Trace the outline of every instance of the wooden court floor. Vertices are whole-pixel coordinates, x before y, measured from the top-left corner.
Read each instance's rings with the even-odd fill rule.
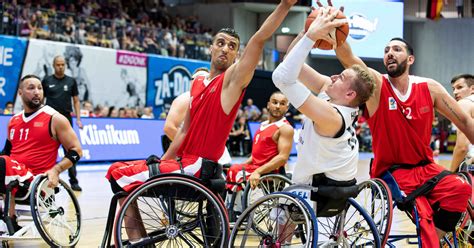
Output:
[[[82,220],[81,237],[77,247],[98,247],[100,246],[106,222],[110,201],[112,194],[108,181],[104,178],[107,166],[99,166],[98,170],[93,167],[79,165],[78,170],[78,178],[83,191],[76,194],[81,208],[82,216]],[[396,234],[414,233],[414,226],[408,218],[402,213],[397,210],[396,211],[393,221],[391,233]],[[364,180],[368,178],[368,167],[371,154],[361,154],[359,162],[358,181]],[[10,247],[49,247],[43,240],[39,241],[21,241],[9,242]],[[445,165],[450,164],[449,156],[441,156],[440,164]],[[406,244],[404,240],[396,243],[397,247],[417,247],[415,246]],[[67,181],[67,173],[61,175],[63,180]],[[243,158],[236,158],[237,163]]]

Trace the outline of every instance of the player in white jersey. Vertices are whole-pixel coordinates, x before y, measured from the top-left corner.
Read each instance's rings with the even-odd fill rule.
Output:
[[[463,74],[454,77],[451,81],[454,96],[463,110],[472,118],[474,119],[474,75],[470,74]],[[459,166],[464,159],[467,159],[466,163],[474,163],[474,145],[470,143],[466,136],[458,128],[457,133],[456,144],[454,148],[452,160],[451,165],[451,171],[456,172]]]
[[[300,134],[298,156],[293,176],[293,182],[311,184],[312,175],[323,173],[326,177],[338,181],[349,181],[355,178],[358,160],[358,144],[353,126],[358,112],[358,106],[364,103],[372,95],[374,88],[374,79],[367,70],[359,66],[355,66],[345,70],[339,75],[328,76],[322,75],[304,63],[305,59],[312,48],[316,40],[323,39],[335,44],[334,40],[328,35],[330,30],[343,24],[345,20],[335,19],[338,11],[330,14],[327,8],[323,8],[306,33],[302,32],[292,44],[286,58],[275,70],[272,77],[274,83],[287,97],[292,105],[307,117],[304,121],[302,130]],[[314,96],[311,91],[318,93],[318,97]]]

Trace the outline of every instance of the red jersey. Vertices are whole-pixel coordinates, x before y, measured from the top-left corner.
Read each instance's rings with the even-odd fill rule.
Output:
[[[252,151],[252,164],[257,166],[261,166],[269,161],[278,154],[278,145],[272,138],[276,131],[282,126],[289,123],[284,117],[282,119],[276,122],[268,124],[268,121],[261,123],[260,127],[256,132],[254,136]]]
[[[216,77],[206,86],[204,76],[199,76],[194,79],[190,93],[191,94],[190,111],[190,125],[186,136],[178,151],[178,156],[187,155],[194,155],[214,161],[218,161],[224,151],[226,142],[237,114],[238,109],[243,97],[245,90],[241,93],[240,97],[233,107],[229,114],[225,113],[221,104],[221,94],[225,72]]]
[[[433,104],[427,82],[422,78],[414,76],[409,76],[409,85],[407,93],[403,96],[394,89],[388,80],[386,75],[383,75],[381,93],[378,109],[368,120],[373,139],[373,145],[374,159],[371,172],[371,177],[377,177],[390,168],[393,164],[410,164],[415,165],[423,161],[433,162],[433,156],[432,151],[429,146],[433,119],[434,115]]]
[[[49,106],[44,106],[28,117],[24,116],[24,111],[21,112],[12,117],[8,126],[8,138],[12,145],[10,158],[26,165],[27,168],[35,175],[46,172],[55,165],[58,153],[58,150],[60,143],[52,138],[50,128],[50,122],[53,115],[59,113]]]

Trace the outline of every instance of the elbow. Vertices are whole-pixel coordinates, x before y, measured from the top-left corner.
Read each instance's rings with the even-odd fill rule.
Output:
[[[284,73],[281,67],[277,67],[272,74],[272,80],[275,86],[280,89],[283,84],[284,84],[283,80],[284,76],[283,75]]]

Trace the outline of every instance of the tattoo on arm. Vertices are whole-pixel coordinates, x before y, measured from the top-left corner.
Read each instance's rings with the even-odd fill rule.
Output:
[[[461,122],[462,121],[460,117],[448,103],[445,99],[442,99],[442,100],[444,104],[449,110],[457,119],[457,120]]]

